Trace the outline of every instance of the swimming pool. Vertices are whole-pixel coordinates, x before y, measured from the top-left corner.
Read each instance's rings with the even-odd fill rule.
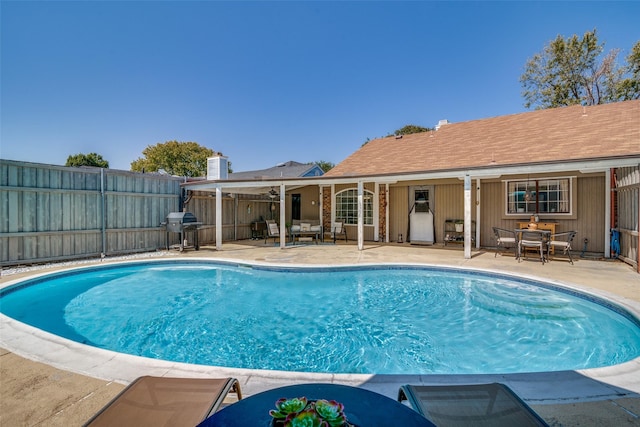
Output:
[[[172,361],[244,368],[315,372],[399,374],[454,373],[500,373],[572,370],[614,365],[640,356],[640,329],[636,318],[603,300],[585,299],[570,291],[532,280],[514,281],[513,277],[447,268],[388,265],[357,267],[290,269],[215,262],[161,261],[85,269],[31,280],[4,290],[0,302],[0,311],[16,320],[76,341],[111,350]]]

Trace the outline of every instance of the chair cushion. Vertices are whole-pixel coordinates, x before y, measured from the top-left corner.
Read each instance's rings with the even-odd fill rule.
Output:
[[[269,230],[270,234],[275,235],[277,235],[279,232],[278,224],[276,223],[269,223]]]
[[[498,242],[505,243],[515,243],[515,238],[513,237],[500,237],[498,240]]]
[[[321,226],[319,225],[313,225],[310,227],[310,231],[315,232],[320,232],[321,230]]]
[[[300,231],[305,232],[306,232],[310,231],[311,225],[310,223],[301,223],[300,226]]]
[[[299,225],[292,225],[291,228],[292,232],[296,232],[301,230],[301,226]]]

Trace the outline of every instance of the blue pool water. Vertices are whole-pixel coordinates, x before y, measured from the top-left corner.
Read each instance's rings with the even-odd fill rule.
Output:
[[[169,262],[164,261],[87,269],[34,280],[4,291],[0,299],[0,310],[7,316],[69,339],[120,352],[172,361],[243,368],[340,373],[417,374],[507,373],[582,369],[614,365],[640,356],[640,327],[636,318],[603,300],[597,303],[534,281],[515,281],[512,277],[452,269],[387,266],[320,269],[291,269],[242,266],[207,262]]]

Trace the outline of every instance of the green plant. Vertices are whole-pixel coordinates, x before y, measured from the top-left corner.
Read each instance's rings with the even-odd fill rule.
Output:
[[[322,399],[309,402],[306,397],[292,398],[290,399],[282,398],[275,402],[276,410],[270,410],[269,414],[279,423],[287,427],[333,427],[348,426],[346,415],[344,413],[344,405],[333,400],[329,401]]]

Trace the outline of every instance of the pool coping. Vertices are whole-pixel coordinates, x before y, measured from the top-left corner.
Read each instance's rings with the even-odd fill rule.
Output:
[[[41,330],[0,314],[0,346],[25,358],[47,364],[57,368],[97,378],[126,384],[141,375],[200,377],[234,377],[240,380],[245,394],[249,395],[272,388],[293,383],[322,382],[360,386],[396,399],[399,386],[405,384],[464,384],[494,382],[505,383],[527,402],[539,404],[550,404],[591,401],[640,396],[640,357],[624,363],[607,367],[568,371],[504,374],[445,374],[407,375],[345,374],[310,373],[229,368],[181,363],[130,355],[97,348],[68,340]],[[425,263],[392,263],[324,264],[280,263],[242,260],[221,257],[211,258],[190,257],[188,261],[220,262],[235,265],[255,265],[271,269],[310,268],[364,268],[374,266],[405,266],[472,271],[545,283],[599,299],[610,301],[640,319],[640,303],[602,290],[587,289],[581,285],[524,274],[512,274],[507,272],[483,268],[463,267]],[[0,284],[0,291],[22,282],[53,274],[48,270]],[[178,256],[158,259],[118,261],[107,265],[174,261],[186,261]],[[55,273],[95,268],[96,264],[84,266],[74,266],[58,269]]]

